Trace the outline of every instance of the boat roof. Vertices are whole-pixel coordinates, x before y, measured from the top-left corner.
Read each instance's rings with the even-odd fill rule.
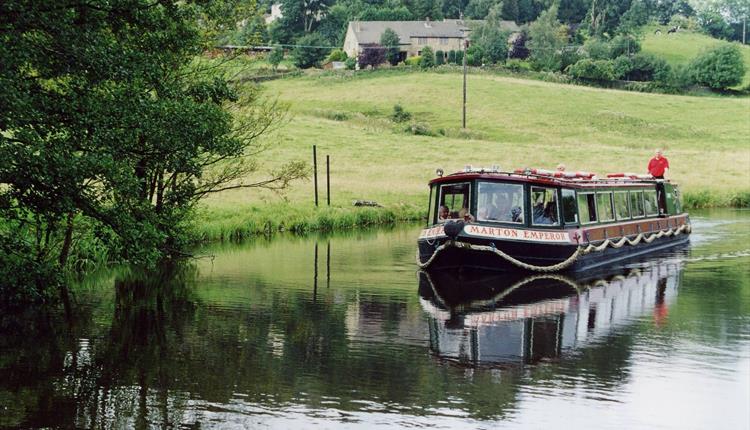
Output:
[[[660,182],[669,182],[669,180],[651,178],[646,175],[627,173],[620,173],[608,174],[603,178],[599,178],[595,174],[587,172],[563,172],[559,173],[537,169],[518,169],[512,172],[500,171],[489,169],[468,169],[437,177],[430,181],[428,185],[474,180],[479,179],[510,182],[528,183],[551,186],[558,186],[572,188],[591,188],[638,187],[652,186]]]

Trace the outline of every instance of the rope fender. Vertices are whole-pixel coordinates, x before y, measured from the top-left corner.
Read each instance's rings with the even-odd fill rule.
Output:
[[[607,239],[598,245],[578,246],[574,252],[562,262],[548,266],[539,266],[526,263],[515,258],[492,246],[476,245],[466,243],[462,245],[456,245],[456,241],[448,241],[437,247],[433,253],[427,261],[422,263],[420,259],[419,249],[416,250],[416,263],[422,269],[427,268],[442,251],[451,246],[464,247],[474,250],[494,253],[517,267],[532,271],[541,272],[550,272],[562,270],[573,264],[580,256],[595,252],[600,252],[605,250],[609,246],[616,249],[628,244],[633,246],[643,241],[647,243],[651,243],[658,238],[671,236],[680,234],[686,231],[688,234],[691,230],[690,225],[684,224],[678,228],[651,234],[648,238],[641,232],[632,240],[625,236],[616,242]]]

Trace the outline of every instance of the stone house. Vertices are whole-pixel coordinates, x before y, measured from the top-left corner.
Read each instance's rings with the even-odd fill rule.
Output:
[[[424,21],[351,21],[348,26],[343,48],[349,57],[357,57],[364,47],[380,43],[381,36],[386,29],[390,28],[398,34],[399,38],[401,61],[409,57],[420,55],[423,48],[428,46],[435,52],[439,50],[445,53],[452,50],[463,50],[462,40],[469,35],[472,24],[480,22],[454,19],[448,19],[440,21],[432,21],[428,19]],[[502,21],[501,26],[512,31],[518,31],[519,27],[513,21]]]

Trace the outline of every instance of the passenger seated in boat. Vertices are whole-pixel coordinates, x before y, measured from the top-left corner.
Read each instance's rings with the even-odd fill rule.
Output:
[[[458,214],[458,218],[463,220],[466,222],[474,222],[474,217],[470,214],[469,209],[465,207],[460,210]]]
[[[522,214],[522,210],[519,206],[513,207],[511,202],[508,197],[501,197],[499,201],[500,204],[494,217],[492,216],[489,218],[494,220],[508,222],[523,222]]]
[[[443,221],[447,220],[450,216],[450,212],[447,206],[443,205],[442,204],[439,208],[438,215],[438,219],[439,221]]]
[[[535,208],[534,224],[550,225],[557,224],[555,210],[556,206],[554,201],[549,201],[545,206],[541,213],[537,214],[537,208],[542,206],[540,202]]]

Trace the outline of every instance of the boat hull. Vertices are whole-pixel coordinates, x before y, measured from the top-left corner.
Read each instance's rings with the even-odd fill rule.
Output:
[[[689,229],[683,228],[678,233],[673,229],[668,230],[649,242],[642,240],[635,241],[634,236],[616,246],[622,237],[610,239],[608,245],[601,246],[605,241],[582,243],[569,243],[529,242],[476,237],[461,233],[453,238],[446,237],[422,238],[418,240],[418,264],[426,268],[447,268],[466,267],[505,271],[515,271],[519,270],[552,272],[557,271],[583,271],[623,261],[650,253],[665,250],[689,243]]]

